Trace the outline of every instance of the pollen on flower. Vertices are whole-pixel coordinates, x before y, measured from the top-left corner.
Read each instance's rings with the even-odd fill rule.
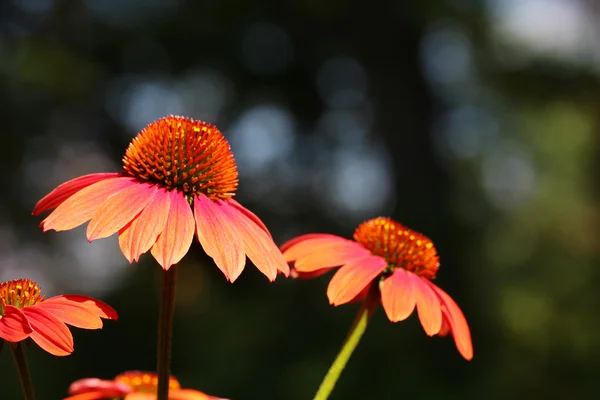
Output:
[[[158,385],[158,378],[156,373],[152,373],[137,371],[130,371],[119,375],[115,379],[115,381],[120,382],[131,388],[134,392],[149,393],[156,394]],[[171,376],[169,382],[169,390],[177,390],[181,388],[180,384],[175,378]]]
[[[378,217],[362,223],[356,229],[354,235],[355,241],[362,244],[374,254],[383,257],[391,268],[403,268],[427,279],[434,279],[439,267],[439,258],[436,250],[431,240],[425,236],[406,227],[391,219],[383,217]]]
[[[41,294],[41,291],[39,287],[35,282],[28,279],[19,279],[6,282],[0,284],[0,311],[4,305],[11,305],[20,308],[34,305],[41,302],[44,298]]]
[[[188,196],[203,194],[214,200],[219,199],[226,199],[234,195],[238,184],[238,174],[236,164],[228,142],[216,127],[204,122],[177,116],[168,116],[151,123],[136,136],[127,148],[123,161],[123,174],[136,178],[142,181],[156,183],[168,189],[178,189]]]

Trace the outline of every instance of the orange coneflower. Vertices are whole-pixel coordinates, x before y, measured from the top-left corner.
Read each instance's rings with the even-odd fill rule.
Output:
[[[48,353],[58,356],[66,356],[73,352],[73,337],[66,324],[80,328],[89,329],[100,329],[103,325],[101,318],[117,320],[118,316],[114,309],[102,302],[90,297],[79,295],[60,295],[45,300],[41,293],[39,286],[34,282],[28,279],[19,279],[0,283],[0,339],[13,343],[17,343],[30,338]]]
[[[155,373],[151,373],[136,371],[129,371],[119,375],[113,380],[103,380],[96,378],[86,378],[75,381],[69,386],[68,393],[71,395],[63,400],[99,400],[104,399],[135,400],[156,400],[157,384],[157,377]],[[228,400],[222,398],[211,396],[199,391],[191,389],[182,389],[179,383],[175,378],[171,376],[169,382],[169,400]]]
[[[56,209],[40,223],[44,231],[53,229],[57,231],[72,229],[88,221],[87,238],[91,241],[118,233],[121,250],[129,262],[137,261],[148,249],[165,271],[180,261],[189,249],[195,232],[203,248],[230,281],[236,280],[244,268],[246,255],[269,280],[275,280],[278,270],[288,275],[289,269],[265,226],[258,217],[233,199],[238,183],[237,168],[229,144],[217,128],[207,123],[177,116],[168,116],[150,124],[133,139],[126,151],[121,172],[90,174],[63,183],[39,201],[33,211],[35,216],[47,210]]]
[[[373,282],[377,282],[381,303],[390,321],[395,322],[404,320],[417,308],[418,316],[425,331],[429,336],[452,334],[458,350],[463,357],[468,360],[472,359],[473,353],[470,331],[463,313],[451,297],[431,281],[435,276],[439,267],[439,258],[431,240],[424,236],[388,218],[380,217],[366,221],[358,226],[354,234],[354,241],[328,234],[311,234],[300,236],[289,241],[281,247],[286,260],[294,263],[293,275],[305,278],[319,276],[338,266],[342,266],[331,279],[327,292],[330,303],[335,306],[351,302],[364,296]]]

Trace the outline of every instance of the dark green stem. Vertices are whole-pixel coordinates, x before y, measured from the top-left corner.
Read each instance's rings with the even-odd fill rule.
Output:
[[[15,363],[17,369],[25,400],[35,400],[34,388],[29,370],[27,361],[22,342],[17,342],[10,345]]]
[[[174,318],[174,311],[175,295],[177,272],[177,266],[173,265],[167,270],[161,272],[161,290],[158,327],[157,362],[158,388],[157,389],[157,400],[168,400],[169,394],[169,384],[171,364],[171,354]]]
[[[313,400],[326,400],[332,392],[342,372],[365,331],[368,323],[375,310],[378,303],[378,292],[377,287],[373,286],[365,299],[337,356],[323,380]]]

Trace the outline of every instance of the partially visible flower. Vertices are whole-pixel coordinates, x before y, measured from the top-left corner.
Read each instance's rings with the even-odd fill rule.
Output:
[[[19,279],[11,281],[0,283],[0,338],[8,342],[18,342],[30,338],[48,353],[58,356],[65,356],[71,354],[74,350],[73,337],[66,324],[85,329],[100,329],[103,325],[101,318],[117,320],[118,316],[115,310],[105,303],[90,297],[79,295],[62,295],[44,299],[37,284],[29,279]]]
[[[62,400],[100,400],[104,399],[115,400],[155,400],[157,389],[157,374],[137,371],[129,371],[115,377],[115,380],[103,380],[96,378],[86,378],[75,381],[69,386],[68,393],[72,395]],[[228,400],[221,398],[211,396],[199,391],[191,389],[182,389],[178,381],[172,376],[169,382],[169,400]]]
[[[354,234],[354,241],[328,234],[310,234],[300,236],[289,241],[281,247],[286,260],[293,263],[292,276],[303,278],[312,278],[323,274],[335,267],[341,266],[329,283],[327,295],[331,304],[335,306],[351,302],[364,296],[373,282],[378,284],[383,307],[390,321],[397,322],[406,319],[416,307],[420,321],[428,336],[452,334],[458,350],[463,357],[468,360],[472,359],[473,353],[470,331],[464,315],[452,298],[432,282],[439,268],[439,258],[433,244],[430,239],[388,218],[379,217],[367,221],[358,226]]]
[[[38,202],[33,211],[33,215],[56,209],[40,223],[43,230],[69,230],[90,221],[87,228],[87,237],[89,241],[107,237],[118,232],[121,251],[130,263],[138,260],[148,249],[165,271],[181,260],[190,248],[195,233],[203,248],[231,282],[236,280],[244,268],[247,256],[271,282],[276,278],[278,271],[288,275],[289,268],[271,237],[270,233],[258,217],[233,199],[238,183],[238,172],[229,144],[217,128],[209,124],[182,117],[168,116],[150,124],[135,137],[127,149],[123,161],[123,170],[119,173],[101,173],[85,175],[61,184]]]

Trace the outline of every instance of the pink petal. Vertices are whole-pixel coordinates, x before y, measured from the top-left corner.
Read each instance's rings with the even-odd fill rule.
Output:
[[[140,183],[126,188],[110,196],[94,214],[87,228],[87,236],[89,241],[107,237],[117,232],[127,224],[144,209],[153,198],[158,190],[157,185],[151,185],[144,183]]]
[[[123,383],[110,380],[104,380],[96,378],[84,378],[76,381],[71,384],[68,389],[68,394],[77,394],[101,391],[106,392],[110,392],[110,396],[119,397],[131,392],[131,388]]]
[[[196,222],[196,230],[198,239],[204,250],[214,261],[217,266],[224,274],[230,282],[234,282],[239,276],[243,270],[245,265],[245,261],[244,242],[228,217],[225,209],[228,205],[221,201],[214,201],[202,194],[194,198],[194,214]]]
[[[69,330],[64,323],[43,309],[36,306],[24,307],[22,311],[28,319],[33,330],[30,336],[40,347],[52,355],[61,356],[70,355],[73,351],[73,338]]]
[[[231,228],[237,231],[237,235],[243,242],[243,246],[247,255],[259,270],[271,281],[275,280],[278,270],[289,276],[289,267],[279,249],[268,235],[248,217],[237,209],[225,203],[222,209]]]
[[[327,291],[327,295],[331,304],[335,306],[349,302],[354,298],[378,276],[387,266],[387,262],[382,258],[377,256],[369,255],[345,265],[338,270],[330,282]]]
[[[232,198],[227,200],[227,204],[231,205],[250,219],[257,225],[272,239],[272,237],[269,231],[262,221],[253,213],[251,211],[244,207],[238,202]]]
[[[26,316],[21,311],[21,310],[11,305],[4,305],[4,315],[0,316],[0,338],[10,342],[19,342],[27,338],[33,331],[33,330],[28,321]]]
[[[454,338],[456,346],[461,355],[467,360],[471,360],[473,357],[473,349],[470,331],[465,317],[461,310],[451,297],[441,289],[431,282],[426,282],[439,297],[442,303],[442,311],[447,322],[450,326],[450,330]]]
[[[432,336],[438,333],[442,326],[442,315],[440,301],[431,287],[427,284],[427,280],[420,277],[411,272],[406,272],[411,279],[414,286],[414,291],[419,319],[427,335]]]
[[[170,206],[167,220],[164,229],[151,249],[151,253],[163,269],[167,270],[182,259],[188,251],[192,243],[194,232],[194,216],[190,206],[184,194],[176,190],[171,190],[168,194],[170,198]]]
[[[395,322],[401,321],[407,318],[414,310],[416,302],[415,289],[412,280],[405,269],[401,268],[396,268],[391,276],[384,280],[380,287],[381,295],[382,305],[390,321]]]
[[[122,251],[129,262],[138,261],[141,254],[145,253],[153,246],[166,224],[169,213],[171,198],[166,190],[161,188],[156,193],[152,200],[130,224],[121,229],[119,233],[119,244]]]
[[[44,300],[44,302],[39,304],[47,303],[62,304],[68,303],[71,304],[75,303],[85,308],[90,311],[95,315],[101,318],[113,320],[118,320],[118,316],[115,310],[107,304],[99,300],[87,296],[72,294],[63,295],[57,296]]]
[[[52,229],[59,231],[71,229],[82,224],[91,219],[96,210],[113,194],[118,192],[132,185],[136,184],[134,178],[124,177],[118,177],[109,179],[102,180],[84,188],[71,196],[59,205],[41,224],[45,232]]]
[[[58,186],[47,195],[38,201],[32,213],[34,215],[38,215],[45,211],[55,208],[68,198],[85,187],[102,180],[114,178],[121,175],[118,173],[96,173],[82,176],[68,181]]]
[[[98,300],[89,297],[77,295],[61,295],[46,300],[38,304],[37,307],[44,309],[53,315],[62,322],[79,328],[88,329],[97,329],[102,328],[103,324],[100,318],[118,319],[116,312],[110,306]]]

